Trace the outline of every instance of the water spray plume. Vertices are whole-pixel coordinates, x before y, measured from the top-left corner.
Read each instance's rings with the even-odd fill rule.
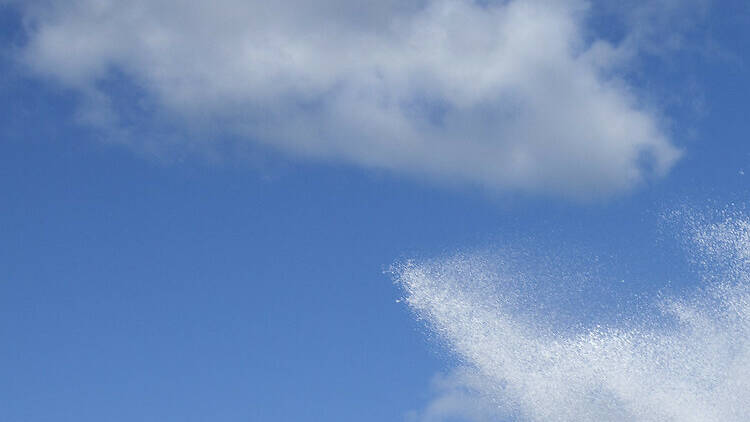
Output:
[[[394,269],[395,278],[404,291],[404,301],[430,329],[474,374],[474,381],[470,387],[491,402],[500,416],[510,420],[533,421],[628,421],[733,422],[746,421],[750,412],[750,217],[735,214],[726,216],[718,223],[708,223],[694,216],[688,219],[684,236],[692,244],[690,251],[694,261],[703,267],[705,273],[703,286],[684,296],[664,296],[652,300],[651,313],[640,318],[627,318],[614,322],[565,327],[552,317],[556,309],[534,308],[533,301],[523,298],[535,296],[528,274],[499,271],[484,258],[468,255],[427,262],[406,262]]]

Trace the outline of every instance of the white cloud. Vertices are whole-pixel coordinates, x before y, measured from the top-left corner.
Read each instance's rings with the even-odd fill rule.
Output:
[[[511,415],[506,412],[488,397],[482,394],[484,380],[473,371],[465,368],[460,368],[447,375],[439,374],[431,381],[434,392],[434,397],[422,411],[413,411],[408,413],[405,418],[405,422],[443,422],[460,420],[466,422],[494,422],[511,419]]]
[[[30,37],[22,58],[30,68],[84,94],[89,100],[88,120],[110,127],[123,126],[121,111],[109,105],[119,94],[104,83],[115,74],[123,75],[141,90],[150,112],[173,127],[214,128],[219,134],[264,144],[298,156],[341,161],[450,183],[476,185],[499,191],[517,191],[579,197],[607,195],[631,188],[649,177],[665,175],[680,156],[661,124],[657,113],[641,104],[633,88],[614,76],[612,70],[628,59],[615,46],[601,40],[589,41],[586,25],[587,3],[576,0],[525,0],[477,2],[468,0],[442,0],[355,2],[341,0],[268,2],[262,1],[218,0],[211,2],[182,2],[174,0],[77,0],[23,6]]]

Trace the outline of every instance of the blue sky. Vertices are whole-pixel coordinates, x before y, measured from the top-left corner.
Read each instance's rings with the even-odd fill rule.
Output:
[[[567,276],[586,273],[583,305],[552,304],[585,326],[632,318],[648,300],[667,285],[679,294],[693,290],[701,278],[664,216],[677,208],[709,213],[746,204],[750,177],[747,109],[750,87],[747,78],[750,7],[740,1],[634,2],[622,8],[571,1],[516,0],[509,2],[432,1],[352,5],[331,0],[309,9],[291,0],[285,7],[224,0],[209,9],[165,0],[156,2],[79,0],[66,5],[0,0],[0,198],[0,419],[11,421],[351,421],[471,421],[504,420],[487,409],[488,386],[464,380],[461,370],[482,370],[459,340],[433,326],[442,322],[430,303],[403,302],[404,277],[387,273],[394,263],[429,262],[422,268],[465,276],[463,264],[446,271],[456,253],[485,263],[502,261],[555,292],[552,302],[567,293]],[[516,419],[545,420],[543,411],[522,401]],[[436,276],[454,297],[471,294]],[[584,414],[560,412],[564,421]]]

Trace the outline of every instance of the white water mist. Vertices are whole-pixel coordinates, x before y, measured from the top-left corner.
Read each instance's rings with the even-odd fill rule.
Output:
[[[683,296],[661,297],[643,305],[648,314],[604,323],[563,326],[553,315],[561,310],[530,298],[539,297],[527,273],[500,271],[484,257],[458,255],[448,259],[399,265],[394,271],[408,305],[474,374],[471,388],[484,397],[508,420],[537,421],[676,421],[724,422],[746,421],[750,412],[750,218],[736,214],[712,224],[690,217],[683,238],[689,239],[691,256],[705,271],[704,286]],[[570,287],[570,279],[562,277],[559,291]]]

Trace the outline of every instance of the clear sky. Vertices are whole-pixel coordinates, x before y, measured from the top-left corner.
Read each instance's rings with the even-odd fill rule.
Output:
[[[538,403],[509,369],[493,361],[497,347],[491,340],[507,315],[473,313],[504,301],[502,279],[510,276],[526,310],[563,332],[603,325],[626,329],[665,287],[679,296],[693,291],[703,278],[669,217],[676,210],[703,216],[726,210],[741,223],[750,188],[749,85],[750,6],[744,1],[629,1],[620,6],[570,0],[473,1],[469,0],[270,2],[226,0],[212,2],[75,0],[70,2],[0,0],[0,421],[448,421],[551,420],[546,408],[567,401]],[[651,408],[652,419],[627,408],[625,394],[610,404],[630,420],[670,420]],[[599,420],[591,406],[557,411],[558,420]],[[736,415],[696,408],[692,414],[733,421]],[[502,299],[475,300],[486,287]],[[675,355],[699,346],[688,341]],[[543,305],[562,318],[547,317]],[[441,293],[458,302],[439,302]],[[480,324],[492,333],[471,331]],[[472,284],[488,278],[490,287]]]

